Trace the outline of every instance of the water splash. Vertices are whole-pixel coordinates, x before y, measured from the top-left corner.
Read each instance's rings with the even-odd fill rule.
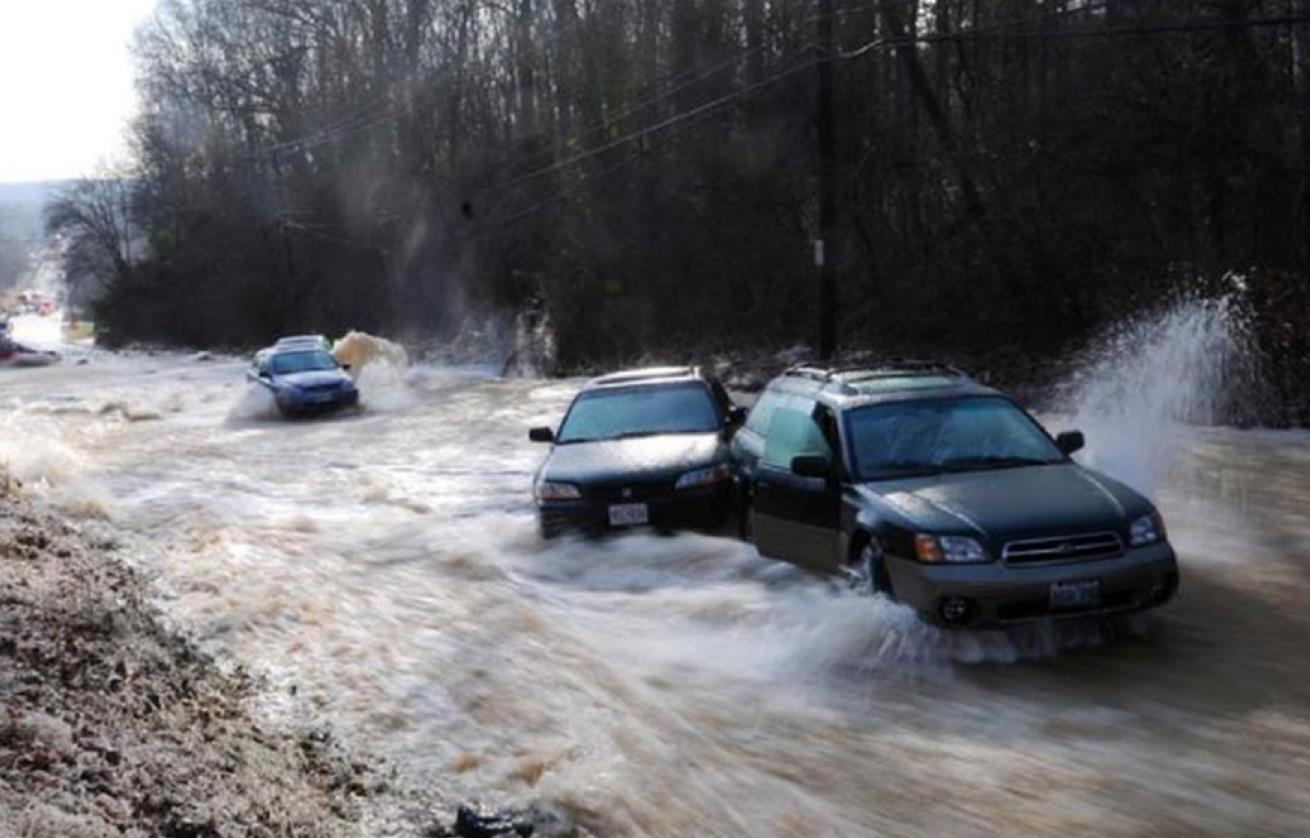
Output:
[[[237,425],[247,422],[258,420],[274,419],[279,417],[276,402],[271,392],[264,387],[249,383],[230,408],[226,417],[226,423],[230,425]]]
[[[1089,447],[1079,459],[1145,491],[1153,490],[1168,476],[1178,439],[1186,436],[1191,426],[1220,424],[1243,416],[1243,402],[1254,398],[1259,383],[1256,358],[1240,291],[1215,298],[1186,298],[1159,312],[1131,319],[1096,341],[1063,387],[1063,409],[1087,435]]]

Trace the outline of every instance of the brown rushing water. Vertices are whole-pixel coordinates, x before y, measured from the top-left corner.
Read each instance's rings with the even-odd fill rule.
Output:
[[[1310,433],[1150,428],[1150,444],[1168,453],[1151,489],[1164,511],[1184,572],[1180,597],[1141,624],[1145,637],[1106,643],[1094,625],[983,634],[940,634],[890,603],[847,595],[731,541],[694,536],[540,545],[532,521],[528,481],[544,450],[526,442],[526,427],[555,419],[577,383],[490,379],[464,370],[420,369],[400,380],[366,380],[363,414],[289,424],[263,416],[236,362],[96,354],[87,365],[0,372],[0,454],[35,490],[72,515],[106,516],[141,563],[156,572],[169,608],[216,648],[290,682],[351,740],[394,758],[412,780],[463,795],[558,800],[600,834],[816,836],[1027,833],[1164,834],[1305,834],[1310,807]]]

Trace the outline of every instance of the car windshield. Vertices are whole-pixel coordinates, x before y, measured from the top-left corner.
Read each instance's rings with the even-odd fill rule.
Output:
[[[324,351],[306,351],[278,354],[271,360],[271,368],[273,373],[279,375],[285,375],[309,371],[333,370],[339,367],[332,355]]]
[[[721,418],[708,388],[698,383],[677,384],[596,390],[582,393],[573,404],[561,427],[558,442],[563,443],[606,440],[663,434],[701,433],[717,431],[721,426]]]
[[[847,431],[853,473],[861,480],[875,480],[945,472],[1003,468],[1061,462],[1064,456],[1045,433],[1028,416],[1007,400],[999,398],[969,398],[965,399],[917,401],[871,406],[846,413]]]

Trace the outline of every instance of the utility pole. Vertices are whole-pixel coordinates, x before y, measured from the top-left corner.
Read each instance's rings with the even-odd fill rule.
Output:
[[[837,184],[834,112],[834,0],[818,0],[817,41],[822,53],[818,63],[817,130],[819,165],[819,219],[818,236],[814,245],[816,263],[819,275],[819,356],[825,360],[832,359],[837,347],[837,279],[835,271],[837,259],[836,190]]]

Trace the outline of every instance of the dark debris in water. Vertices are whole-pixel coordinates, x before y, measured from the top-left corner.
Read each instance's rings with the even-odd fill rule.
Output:
[[[553,806],[543,803],[537,803],[521,808],[496,808],[477,802],[459,805],[453,825],[446,827],[440,827],[429,834],[434,838],[561,838],[575,834],[567,816]]]

